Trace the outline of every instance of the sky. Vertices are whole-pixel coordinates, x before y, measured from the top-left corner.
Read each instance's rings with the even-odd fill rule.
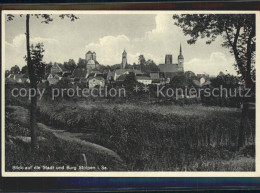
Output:
[[[128,63],[138,63],[138,55],[143,54],[146,60],[151,59],[157,64],[164,63],[165,54],[173,54],[173,63],[177,63],[177,58],[179,54],[180,43],[182,46],[182,53],[184,57],[184,71],[192,71],[196,73],[206,73],[215,76],[221,71],[225,73],[236,74],[233,64],[235,63],[234,57],[230,54],[228,49],[221,47],[223,41],[222,37],[217,38],[212,44],[206,45],[206,39],[199,39],[195,44],[191,45],[187,44],[187,40],[191,38],[184,35],[180,27],[175,26],[172,18],[172,14],[137,14],[78,14],[79,19],[73,22],[67,19],[61,19],[56,15],[52,15],[54,21],[48,24],[41,23],[41,20],[31,17],[30,24],[30,35],[32,44],[40,43],[44,43],[44,62],[58,62],[62,63],[70,59],[74,59],[77,62],[79,58],[85,58],[85,53],[90,50],[96,52],[98,63],[105,65],[112,65],[121,63],[122,57],[122,51],[126,50]],[[25,16],[21,17],[16,14],[14,20],[5,23],[5,65],[6,69],[10,69],[14,65],[21,67],[25,65],[24,56],[26,55],[25,32]]]

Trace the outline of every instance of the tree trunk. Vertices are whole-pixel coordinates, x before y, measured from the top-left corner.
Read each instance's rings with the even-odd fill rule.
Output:
[[[37,101],[37,95],[36,95],[31,98],[30,113],[30,122],[31,138],[31,146],[32,150],[35,150],[37,147],[37,141],[36,130],[37,126],[36,117]],[[31,84],[31,88],[35,89],[36,91],[37,89],[37,85],[35,84]]]
[[[247,105],[249,104],[244,101],[243,103],[241,119],[239,130],[238,143],[238,148],[240,148],[244,146],[246,141],[246,130],[248,126],[248,117],[249,119],[248,114],[249,110],[248,108],[249,106]]]
[[[31,62],[30,43],[29,24],[30,16],[28,13],[26,16],[26,40],[27,56],[27,60],[28,72],[31,84],[31,88],[36,89],[37,89],[37,85],[35,80],[34,77],[34,71],[33,66]],[[31,98],[30,113],[30,122],[31,140],[31,148],[33,152],[37,147],[36,128],[36,116],[37,100],[37,96],[35,96]]]

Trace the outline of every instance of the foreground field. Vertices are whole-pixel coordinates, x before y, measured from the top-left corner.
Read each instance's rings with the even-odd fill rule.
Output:
[[[82,102],[49,102],[41,101],[39,105],[39,121],[54,129],[63,129],[72,133],[81,133],[80,139],[97,144],[110,149],[117,153],[122,159],[127,167],[122,170],[135,171],[255,171],[254,128],[254,121],[252,121],[247,133],[247,146],[241,149],[237,149],[238,128],[240,123],[240,110],[232,108],[208,107],[197,105],[186,106],[162,105],[136,104],[114,104],[97,102],[97,103],[81,101]],[[64,158],[55,156],[58,162],[62,162]],[[78,162],[75,157],[74,164]],[[63,148],[63,153],[68,150]],[[95,156],[93,153],[89,156]]]

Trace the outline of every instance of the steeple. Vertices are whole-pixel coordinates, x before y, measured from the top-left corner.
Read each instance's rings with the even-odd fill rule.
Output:
[[[182,54],[182,48],[180,43],[180,52],[178,58],[179,59],[184,59],[183,55]]]
[[[184,58],[182,54],[182,48],[180,43],[180,52],[178,58],[178,67],[180,71],[184,71],[184,67],[183,69],[184,65]]]

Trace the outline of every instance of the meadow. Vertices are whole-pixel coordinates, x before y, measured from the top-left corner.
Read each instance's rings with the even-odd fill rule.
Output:
[[[96,101],[84,100],[70,101],[66,100],[58,101],[51,101],[41,100],[38,104],[38,121],[47,125],[55,129],[62,129],[74,133],[82,133],[80,139],[100,145],[115,151],[122,159],[127,167],[123,170],[132,171],[255,171],[255,121],[250,119],[250,126],[246,132],[247,145],[240,149],[237,148],[238,130],[240,123],[241,110],[236,108],[202,106],[201,104],[196,104],[180,106],[172,104],[168,105],[154,104],[149,104],[140,102],[130,103],[118,103],[105,100]],[[6,100],[11,105],[20,105],[27,106],[25,101],[19,100]],[[56,162],[62,162],[65,157],[55,155]],[[63,152],[67,152],[60,144]],[[69,147],[68,154],[72,151]],[[71,158],[76,163],[76,159]]]

